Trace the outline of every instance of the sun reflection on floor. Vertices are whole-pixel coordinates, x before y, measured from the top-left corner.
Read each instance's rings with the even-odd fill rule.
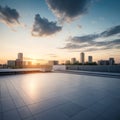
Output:
[[[27,88],[29,92],[30,96],[32,96],[32,98],[36,97],[37,89],[37,83],[33,80],[32,80],[28,83]]]
[[[38,95],[38,87],[39,87],[38,85],[39,85],[38,82],[36,80],[32,78],[32,79],[29,79],[29,81],[23,80],[24,91],[31,98],[31,100],[36,100],[39,97],[40,94]],[[40,93],[40,92],[39,93]]]

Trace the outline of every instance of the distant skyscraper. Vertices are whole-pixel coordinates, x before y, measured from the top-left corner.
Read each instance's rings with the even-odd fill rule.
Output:
[[[80,53],[80,61],[83,65],[85,61],[85,55],[82,51],[82,53]]]
[[[23,53],[18,53],[18,57],[15,62],[16,62],[16,67],[18,68],[22,68],[23,66]]]
[[[76,58],[71,58],[71,62],[72,64],[76,63]]]
[[[48,61],[48,64],[53,65],[58,65],[59,63],[59,61],[55,60],[52,60]]]
[[[18,60],[23,61],[23,53],[18,53]]]
[[[115,62],[114,58],[109,58],[109,60],[99,60],[98,63],[100,65],[114,65],[115,63]]]
[[[114,58],[109,58],[109,65],[114,65],[115,63],[115,62]]]
[[[15,61],[16,60],[8,60],[7,63],[8,67],[15,67],[16,66]]]
[[[92,56],[88,56],[88,63],[92,63]]]
[[[98,65],[109,65],[109,60],[99,60],[98,63]]]
[[[66,64],[70,64],[70,60],[66,60],[65,63]]]

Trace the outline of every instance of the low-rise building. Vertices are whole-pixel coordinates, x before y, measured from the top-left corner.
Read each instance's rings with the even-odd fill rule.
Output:
[[[70,64],[70,60],[66,60],[65,63],[66,64]]]
[[[16,61],[14,60],[8,60],[7,63],[8,67],[15,67],[16,65]]]
[[[48,61],[48,64],[51,65],[58,65],[59,63],[59,61],[55,60],[52,60]]]
[[[93,61],[93,60],[92,56],[88,56],[88,63],[92,63]]]
[[[71,64],[75,64],[76,62],[76,58],[71,58]]]
[[[115,62],[114,58],[109,58],[109,65],[114,65],[115,63]]]
[[[100,60],[98,61],[98,65],[114,65],[115,63],[115,62],[114,58],[109,58],[109,60]]]
[[[19,68],[23,67],[23,61],[22,61],[18,59],[16,59],[15,64],[16,67]]]

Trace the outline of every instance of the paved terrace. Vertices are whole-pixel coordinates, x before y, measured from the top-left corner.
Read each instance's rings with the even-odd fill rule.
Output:
[[[0,120],[120,120],[120,80],[119,78],[115,78],[95,76],[81,75],[77,74],[59,73],[37,73],[35,74],[27,74],[7,76],[0,76]]]

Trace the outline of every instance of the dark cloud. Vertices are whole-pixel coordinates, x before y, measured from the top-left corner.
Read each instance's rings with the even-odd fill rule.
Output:
[[[59,49],[80,49],[80,45],[79,45],[72,43],[67,43],[65,47]]]
[[[120,31],[120,27],[119,25],[114,27],[113,27],[105,31],[98,34],[92,34],[81,36],[69,37],[65,46],[66,47],[60,48],[63,49],[68,49],[72,50],[73,49],[85,49],[85,51],[103,50],[112,49],[112,48],[119,49],[120,49],[120,41],[119,37]],[[98,41],[99,38],[103,39],[101,40],[103,41]],[[110,40],[107,40],[108,39]]]
[[[85,48],[85,52],[89,52],[96,51],[100,50],[100,48],[87,48],[86,50]]]
[[[87,47],[91,46],[89,45],[91,44],[79,44],[71,43],[67,43],[65,47],[59,48],[62,49],[81,49]]]
[[[90,42],[94,40],[99,37],[99,34],[89,34],[91,35],[79,36],[71,37],[70,36],[69,41],[77,43],[81,43]]]
[[[20,16],[16,9],[11,9],[11,8],[7,6],[3,7],[0,5],[0,21],[8,25],[8,26],[12,26],[20,24],[19,23],[19,18]]]
[[[116,26],[115,26],[101,33],[100,36],[105,37],[107,37],[118,34],[119,32],[120,34],[120,25]]]
[[[89,43],[93,43],[95,39],[96,40],[98,38],[107,38],[115,35],[119,35],[120,33],[120,25],[116,26],[115,26],[109,29],[107,29],[107,30],[97,34],[98,33],[94,34],[90,34],[82,36],[69,37],[67,41],[73,42],[76,43],[85,43],[85,42]]]
[[[94,45],[97,46],[109,46],[110,47],[111,46],[120,45],[120,39],[114,39],[116,40],[108,41],[98,42],[94,42]]]
[[[87,51],[102,50],[112,49],[113,48],[120,49],[120,39],[115,39],[117,40],[107,41],[97,42],[95,41],[87,42],[87,44],[81,44],[71,43],[67,43],[65,47],[59,49],[70,49],[68,50],[77,49],[85,49],[85,53]],[[93,48],[88,48],[91,47]]]
[[[61,26],[57,26],[57,23],[55,22],[49,22],[48,19],[44,18],[41,18],[39,14],[36,14],[35,19],[35,20],[32,31],[32,35],[35,36],[45,36],[53,34],[60,31],[61,29],[62,31],[62,27]]]
[[[91,0],[46,0],[47,3],[49,7],[57,17],[61,20],[70,21],[75,18],[86,13],[88,10],[88,8],[91,2]]]

